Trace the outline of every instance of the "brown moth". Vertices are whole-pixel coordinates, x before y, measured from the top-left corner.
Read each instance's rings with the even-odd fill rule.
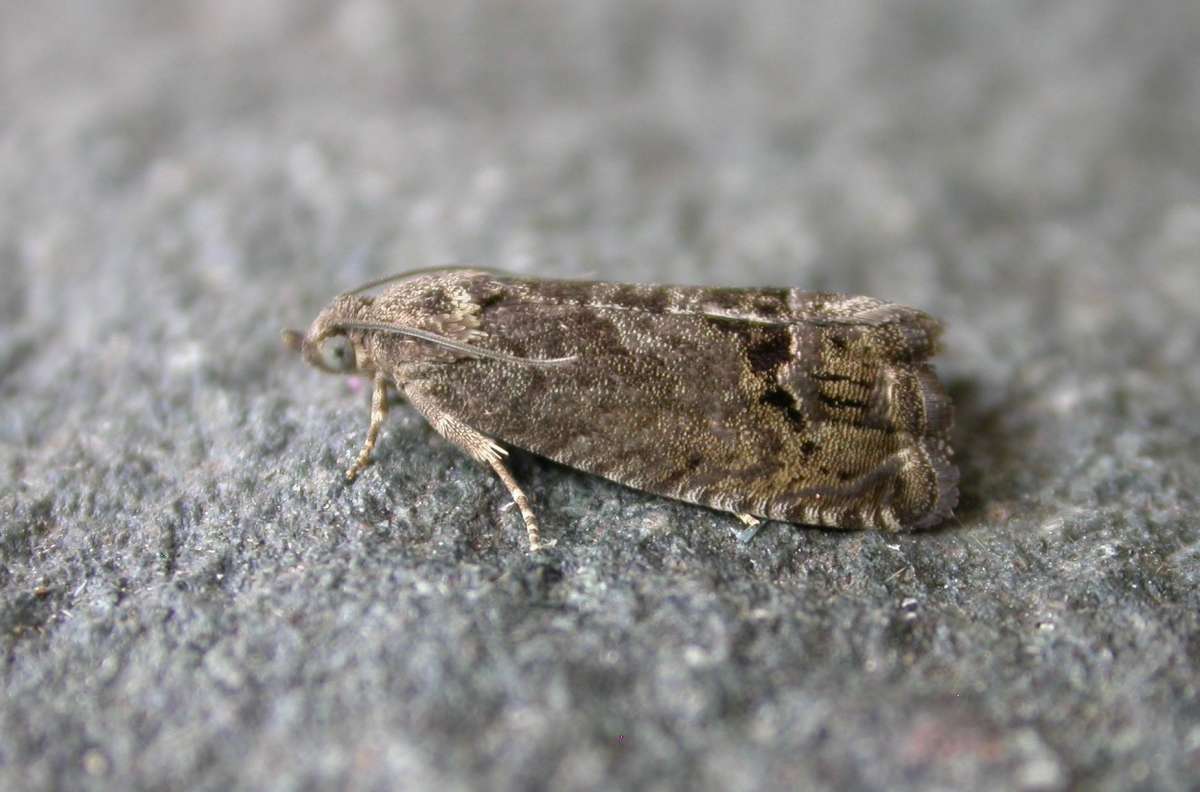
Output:
[[[339,296],[318,316],[306,334],[286,330],[284,339],[313,365],[327,372],[360,374],[374,379],[371,420],[362,451],[346,475],[352,481],[368,464],[388,409],[387,388],[393,385],[438,433],[496,472],[522,512],[532,549],[541,546],[538,523],[527,499],[504,463],[505,443],[641,490],[737,514],[751,526],[765,519],[832,527],[907,530],[931,527],[950,515],[957,501],[958,474],[947,443],[952,407],[927,358],[935,353],[941,325],[918,310],[870,298],[783,288],[734,289],[538,279],[456,267],[415,272],[378,281]]]

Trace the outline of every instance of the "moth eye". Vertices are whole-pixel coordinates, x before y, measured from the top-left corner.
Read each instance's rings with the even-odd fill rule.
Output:
[[[353,348],[348,338],[343,335],[335,335],[326,339],[321,343],[320,350],[322,362],[329,370],[337,372],[346,371],[355,368],[355,357]]]

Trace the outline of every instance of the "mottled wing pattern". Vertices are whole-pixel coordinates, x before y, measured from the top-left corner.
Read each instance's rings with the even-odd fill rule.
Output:
[[[950,404],[927,359],[936,351],[939,323],[917,310],[866,298],[783,289],[720,289],[521,279],[460,270],[417,278],[384,296],[391,301],[417,301],[413,316],[436,317],[429,329],[470,339],[473,344],[528,358],[576,357],[572,363],[551,369],[444,355],[405,365],[394,374],[398,383],[483,433],[563,463],[636,488],[724,510],[780,520],[842,528],[914,529],[933,525],[951,513],[957,499],[957,475],[946,440],[952,418]]]

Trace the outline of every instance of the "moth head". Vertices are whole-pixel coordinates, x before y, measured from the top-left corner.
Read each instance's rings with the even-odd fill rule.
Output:
[[[340,374],[352,374],[360,371],[358,344],[343,323],[356,317],[366,301],[349,295],[344,295],[336,300],[319,315],[306,334],[296,330],[283,330],[283,340],[286,347],[301,354],[309,364],[327,373]]]

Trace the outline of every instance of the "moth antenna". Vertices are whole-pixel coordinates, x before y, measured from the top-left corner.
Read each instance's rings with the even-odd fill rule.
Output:
[[[334,329],[347,330],[357,330],[387,333],[416,338],[449,349],[461,352],[477,358],[527,365],[552,367],[575,361],[575,356],[556,358],[529,358],[516,356],[459,342],[439,334],[415,328],[379,323],[353,321],[355,322],[339,322]]]
[[[355,295],[393,282],[428,273],[443,271],[451,271],[474,270],[499,275],[508,274],[496,269],[464,265],[450,265],[448,266],[434,266],[415,269],[384,277],[371,281],[345,293],[345,295]]]

